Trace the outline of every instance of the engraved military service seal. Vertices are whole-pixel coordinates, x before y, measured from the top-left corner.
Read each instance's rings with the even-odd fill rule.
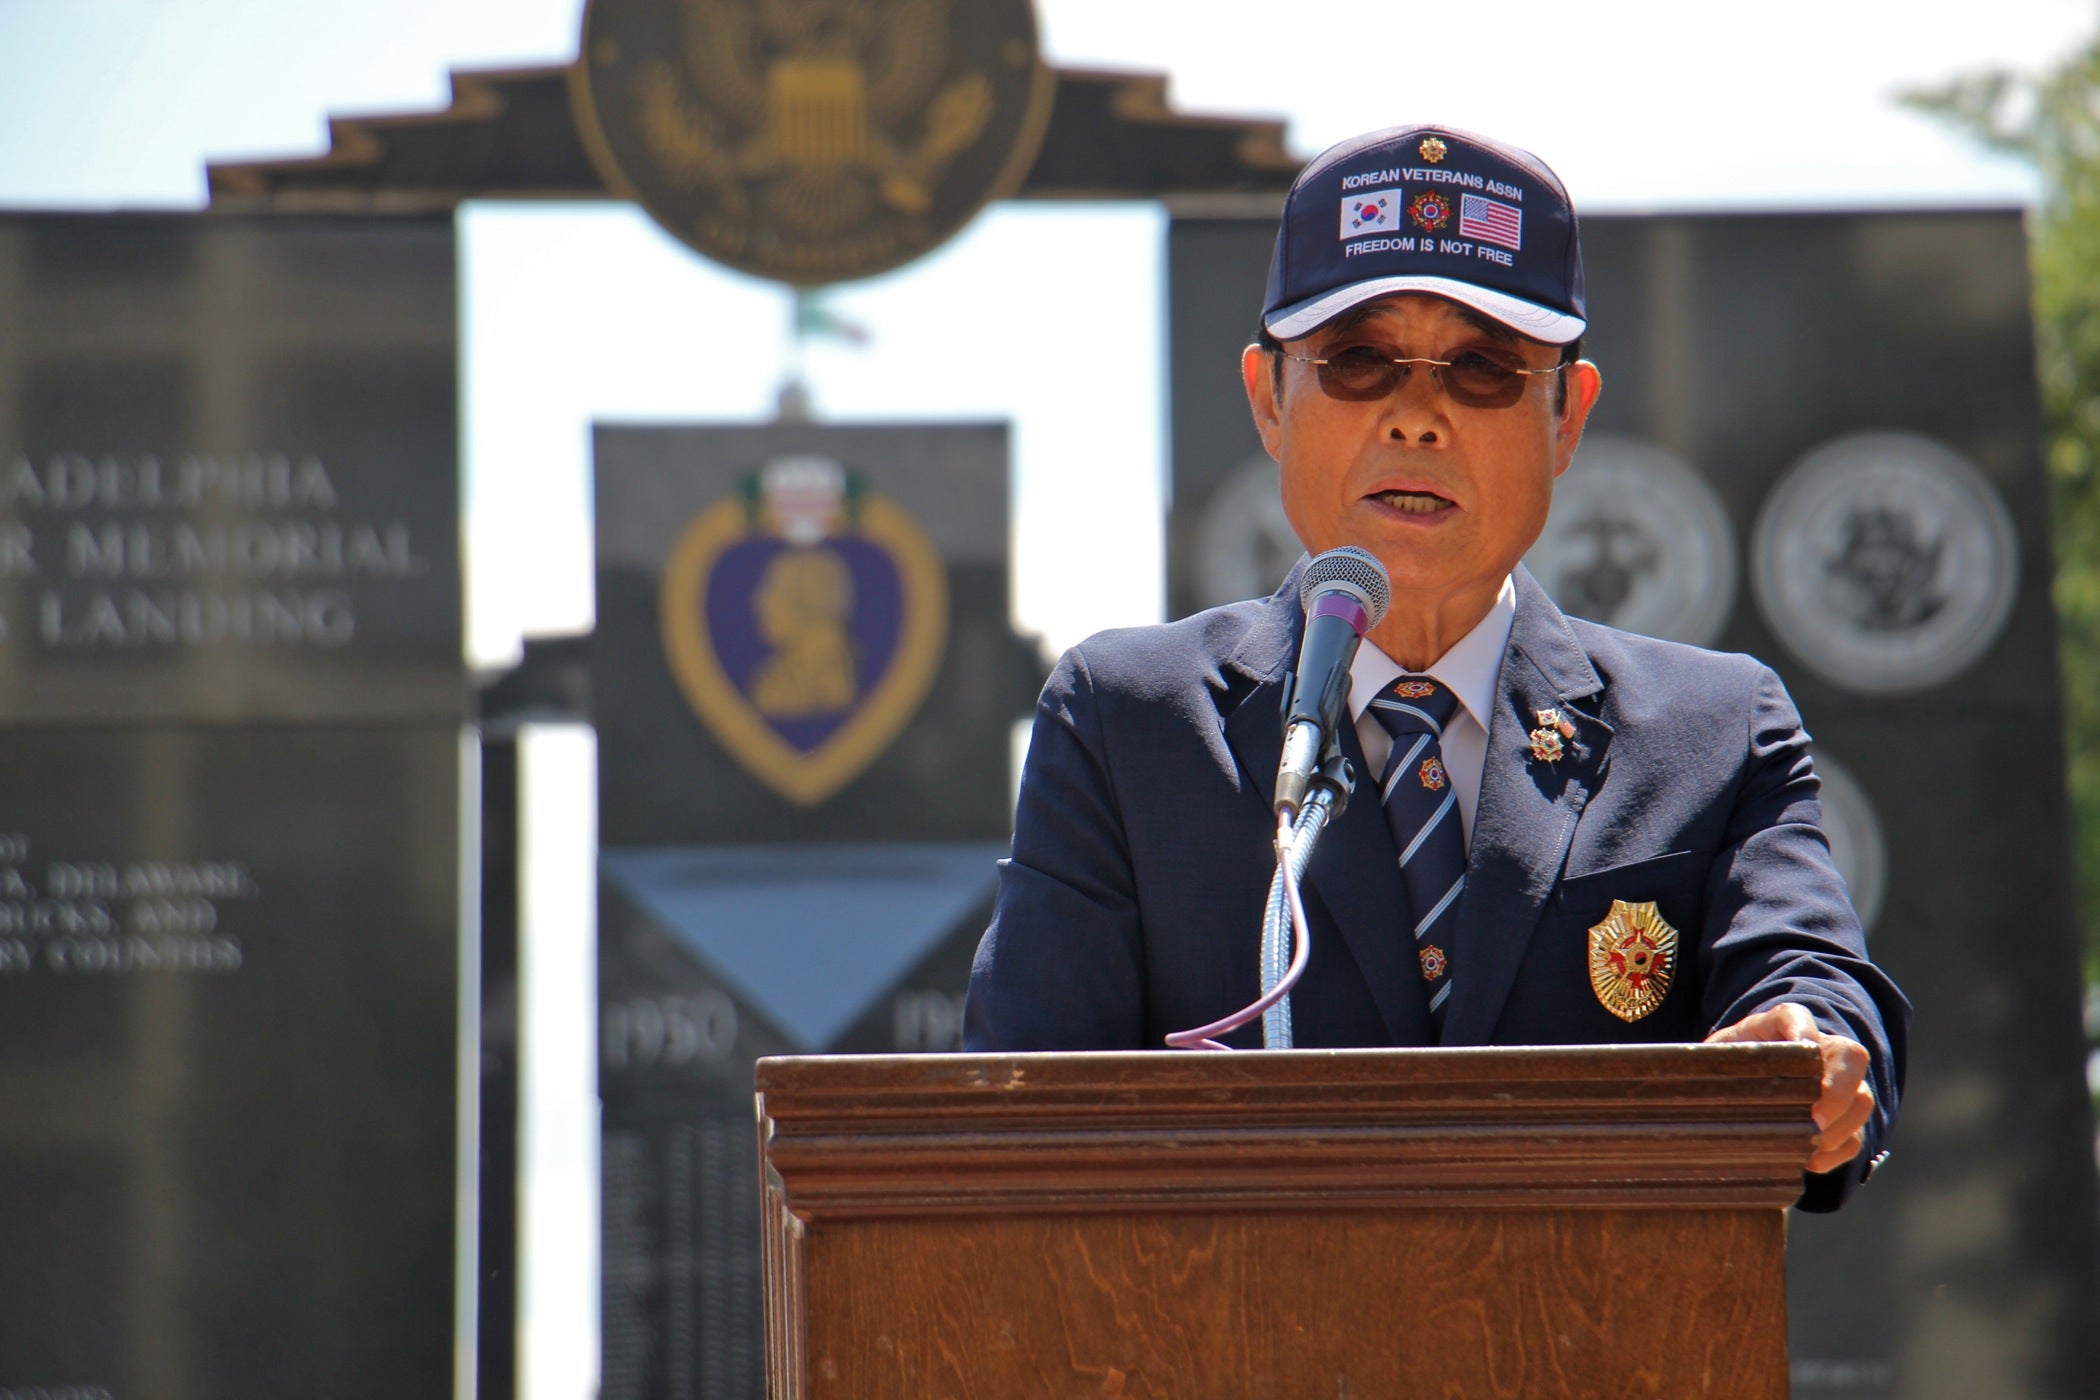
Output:
[[[589,0],[570,93],[587,146],[608,187],[639,202],[659,223],[706,256],[744,272],[804,286],[868,277],[906,264],[958,232],[983,205],[1016,189],[1035,158],[1047,124],[1055,77],[1040,59],[1031,0]]]
[[[1225,476],[1201,510],[1190,551],[1190,585],[1198,607],[1213,607],[1269,593],[1304,551],[1284,511],[1279,491],[1277,463],[1264,453],[1257,453]]]
[[[1841,436],[1807,453],[1774,490],[1761,514],[1754,537],[1752,575],[1759,605],[1778,638],[1821,678],[1857,693],[1886,694],[1924,689],[1951,679],[1983,657],[2001,633],[2017,594],[2018,549],[2014,524],[1998,494],[1976,466],[1944,443],[1911,432],[1877,431]]]
[[[1727,623],[1736,598],[1737,556],[1733,532],[1723,502],[1694,468],[1669,451],[1643,440],[1606,434],[1586,435],[1572,466],[1556,483],[1548,523],[1524,562],[1561,609],[1579,617],[1650,636],[1704,646],[1713,645]]]

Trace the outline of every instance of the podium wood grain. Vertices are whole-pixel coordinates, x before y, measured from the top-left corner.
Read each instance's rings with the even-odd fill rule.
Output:
[[[1786,1396],[1784,1209],[1798,1195],[1818,1071],[1814,1050],[1796,1045],[1582,1049],[812,1058],[761,1061],[758,1073],[766,1187],[769,1384],[774,1397],[1065,1397]]]

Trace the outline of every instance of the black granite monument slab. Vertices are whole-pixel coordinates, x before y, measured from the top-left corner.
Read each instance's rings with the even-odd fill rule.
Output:
[[[2023,233],[2018,211],[1585,218],[1590,327],[1585,353],[1602,367],[1604,391],[1530,566],[1566,609],[1642,632],[1753,653],[1781,671],[1816,741],[1827,827],[1880,961],[1916,1003],[1909,1086],[1891,1160],[1839,1215],[1793,1218],[1789,1255],[1794,1394],[1801,1397],[2082,1397],[2100,1372],[2100,1251],[2061,729],[2049,540]],[[1260,311],[1274,216],[1176,220],[1170,231],[1174,451],[1171,599],[1179,613],[1272,587],[1298,549],[1274,503],[1274,474],[1252,430],[1235,366]]]
[[[451,1394],[458,1372],[463,1286],[455,1267],[474,1190],[460,1170],[473,1084],[462,1061],[462,861],[473,822],[463,721],[454,243],[450,217],[361,218],[0,215],[0,1258],[0,1396],[120,1400]]]
[[[610,1400],[753,1396],[762,1392],[756,1161],[750,1138],[752,1066],[764,1054],[952,1049],[959,1042],[961,1001],[1010,826],[1012,725],[1028,713],[1044,674],[1033,649],[1012,635],[1008,612],[1007,430],[1002,425],[847,425],[790,422],[747,426],[598,426],[595,435],[598,625],[583,649],[598,740],[600,816],[600,1086],[603,1105],[603,1394]]]
[[[463,712],[459,535],[456,284],[450,216],[383,220],[167,215],[0,215],[0,715],[10,722],[460,718]]]
[[[116,1397],[446,1395],[453,1380],[461,746],[456,726],[379,730],[48,729],[0,733],[0,1188],[0,1257],[9,1261],[0,1325],[0,1393],[99,1385]]]
[[[751,1140],[751,1082],[755,1060],[767,1055],[809,1053],[913,1053],[956,1049],[970,962],[990,911],[997,843],[907,845],[662,848],[605,853],[601,878],[600,1084],[604,1105],[602,1161],[603,1395],[609,1400],[677,1396],[727,1399],[763,1394],[758,1164]]]

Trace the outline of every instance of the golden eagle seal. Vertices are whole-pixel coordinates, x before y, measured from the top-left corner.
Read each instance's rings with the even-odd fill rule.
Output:
[[[1031,0],[589,0],[571,89],[579,127],[607,185],[639,202],[660,224],[706,256],[742,271],[804,286],[867,277],[906,264],[959,231],[984,204],[1016,189],[1033,161],[1047,124],[1054,77],[1040,61]]]

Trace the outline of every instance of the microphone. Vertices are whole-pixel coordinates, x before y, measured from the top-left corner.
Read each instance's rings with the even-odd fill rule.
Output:
[[[1285,734],[1275,787],[1275,811],[1294,815],[1301,810],[1325,749],[1334,742],[1344,713],[1351,665],[1364,633],[1379,623],[1390,605],[1390,584],[1385,569],[1371,553],[1356,546],[1341,546],[1312,559],[1301,579],[1300,596],[1307,621],[1285,715]]]

